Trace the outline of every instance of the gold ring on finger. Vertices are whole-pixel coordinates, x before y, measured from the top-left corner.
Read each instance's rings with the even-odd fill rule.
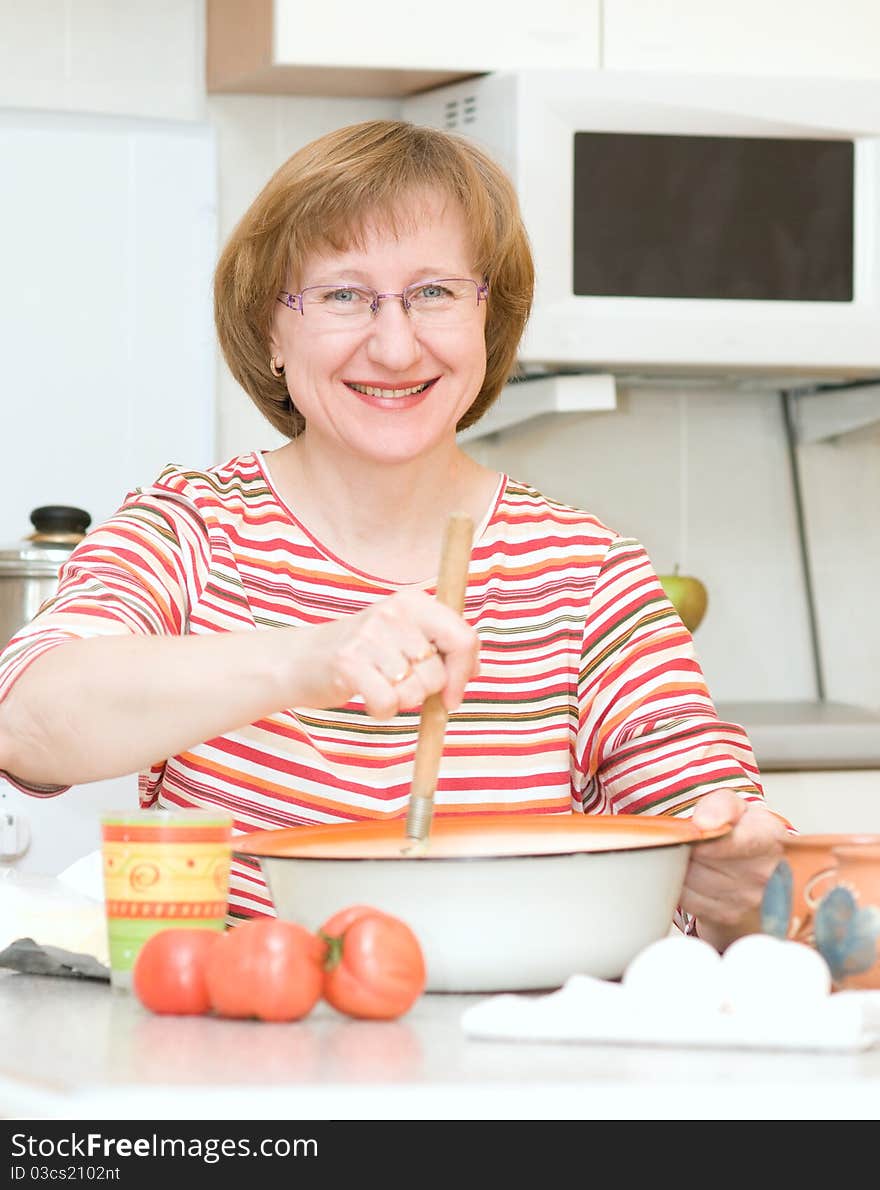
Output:
[[[424,662],[428,660],[439,652],[438,647],[432,642],[426,650],[417,656],[411,659],[412,665],[416,665]]]
[[[409,677],[412,672],[412,666],[410,663],[406,669],[389,679],[390,684],[395,685],[402,683],[405,679]]]

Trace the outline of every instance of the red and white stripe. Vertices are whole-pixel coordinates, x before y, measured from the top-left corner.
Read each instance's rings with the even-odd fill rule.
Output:
[[[519,811],[524,814],[574,812],[688,815],[701,795],[726,785],[750,800],[763,797],[754,756],[742,727],[718,721],[688,633],[666,597],[644,549],[580,510],[560,504],[505,476],[473,547],[464,614],[481,637],[480,674],[469,684],[463,705],[450,715],[435,803],[437,815]],[[319,543],[277,495],[260,454],[249,454],[202,473],[167,467],[153,486],[132,491],[114,517],[88,534],[63,568],[57,596],[11,641],[0,660],[0,700],[35,657],[69,639],[107,634],[197,634],[283,626],[303,628],[355,612],[395,591],[395,586],[348,566]],[[358,699],[332,711],[290,707],[236,732],[207,741],[140,774],[141,804],[219,808],[233,812],[236,831],[405,816],[418,728],[418,712],[405,712],[388,722],[372,720]],[[234,918],[271,912],[270,898],[257,868],[235,862],[230,906]]]

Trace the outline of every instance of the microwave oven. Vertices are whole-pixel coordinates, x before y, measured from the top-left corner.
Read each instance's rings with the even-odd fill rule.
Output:
[[[516,187],[537,267],[535,302],[519,355],[526,368],[684,375],[706,373],[792,375],[808,380],[876,377],[880,372],[880,81],[866,80],[693,76],[596,71],[539,70],[493,73],[405,98],[402,118],[471,136],[507,170]]]

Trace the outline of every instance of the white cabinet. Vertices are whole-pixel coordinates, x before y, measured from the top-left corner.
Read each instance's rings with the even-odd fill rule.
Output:
[[[0,543],[15,542],[29,531],[29,511],[44,504],[71,504],[89,511],[95,523],[110,515],[133,486],[151,482],[168,461],[199,467],[214,462],[214,369],[211,278],[216,256],[216,166],[212,130],[202,124],[115,117],[14,111],[0,112],[0,219],[4,228],[0,322],[4,383],[0,406],[0,442],[4,450],[0,508]]]
[[[603,66],[610,70],[682,72],[693,73],[868,78],[880,78],[880,7],[875,0],[837,0],[836,4],[786,0],[711,0],[603,0]]]
[[[206,0],[207,91],[222,92],[401,97],[483,73],[521,69],[565,69],[880,78],[880,7],[875,0],[840,0],[834,5],[791,0],[716,0],[529,0],[447,0],[440,6],[413,5],[410,0],[341,0],[304,4],[297,0]]]
[[[481,0],[446,0],[440,7],[413,6],[410,0],[336,0],[331,4],[303,4],[296,0],[263,0],[243,6],[239,0],[207,0],[207,83],[208,91],[373,96],[402,96],[485,72],[522,68],[595,68],[600,64],[600,0]]]

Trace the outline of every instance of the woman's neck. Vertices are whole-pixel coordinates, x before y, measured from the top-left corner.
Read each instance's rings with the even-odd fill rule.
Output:
[[[463,511],[472,517],[476,528],[485,516],[498,482],[498,474],[476,463],[453,443],[426,456],[396,464],[373,464],[362,459],[329,460],[322,450],[313,448],[306,433],[269,455],[268,464],[279,493],[307,530],[337,557],[358,569],[400,584],[429,582],[435,577],[445,525],[450,514]]]

